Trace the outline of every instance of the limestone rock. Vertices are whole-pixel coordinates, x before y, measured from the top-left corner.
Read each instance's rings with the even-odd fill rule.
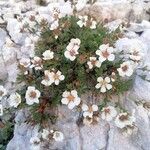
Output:
[[[137,106],[137,102],[142,101],[150,102],[150,83],[142,79],[138,76],[136,76],[133,87],[127,94],[120,97],[123,106],[131,113],[133,109],[135,110],[136,124],[138,130],[132,136],[128,137],[123,136],[120,130],[114,126],[113,122],[108,123],[104,121],[100,120],[99,124],[88,126],[83,126],[78,123],[79,119],[82,114],[80,114],[75,110],[71,111],[65,106],[60,106],[58,109],[58,114],[59,118],[55,126],[50,124],[50,128],[55,128],[63,132],[65,138],[63,142],[59,142],[43,143],[41,150],[105,150],[149,150],[150,144],[150,122],[148,112],[143,106]],[[4,30],[0,29],[0,80],[8,79],[6,80],[8,81],[5,85],[11,90],[18,88],[13,82],[15,82],[18,71],[17,68],[17,59],[24,57],[34,57],[34,47],[31,45],[26,45],[25,43],[27,35],[19,32],[20,25],[18,21],[14,18],[14,14],[10,10],[18,9],[16,12],[18,13],[22,11],[27,14],[31,14],[30,9],[34,9],[38,11],[40,15],[46,18],[48,17],[49,10],[53,4],[43,7],[38,6],[37,8],[33,7],[26,7],[28,3],[33,1],[28,1],[25,6],[25,7],[21,6],[20,0],[13,0],[11,4],[12,6],[8,5],[8,2],[6,8],[3,7],[0,12],[5,13],[4,18],[8,23],[7,27],[8,33],[11,39],[15,42],[15,46],[8,47],[5,45],[7,33]],[[142,1],[138,0],[98,0],[97,4],[90,7],[87,6],[83,11],[83,6],[85,2],[84,0],[81,6],[81,1],[78,5],[78,10],[82,11],[79,13],[84,14],[89,11],[98,21],[104,21],[112,30],[120,25],[123,21],[127,21],[138,22],[149,17],[146,13],[148,9],[149,2]],[[12,139],[7,146],[7,150],[33,150],[30,144],[30,138],[38,133],[39,127],[37,126],[34,127],[26,123],[26,118],[27,120],[29,114],[27,110],[21,110],[16,113],[14,135]],[[150,48],[149,44],[150,40],[149,36],[150,34],[150,23],[145,20],[140,24],[132,23],[130,28],[127,31],[126,35],[129,38],[124,39],[120,39],[120,43],[116,44],[118,50],[122,49],[123,45],[129,45],[128,40],[132,38],[142,44],[147,49],[143,50],[146,55],[144,61],[146,64],[150,64],[149,58],[150,56],[149,50],[146,47]],[[61,7],[65,14],[71,11],[69,3],[64,6],[64,2],[61,0]],[[86,101],[89,97],[84,97]],[[115,22],[107,23],[110,21],[114,21]],[[51,2],[50,0],[47,2]]]
[[[108,143],[106,149],[109,150],[128,150],[126,149],[135,150],[142,150],[141,148],[133,144],[131,137],[127,137],[123,136],[121,132],[116,127],[112,126],[111,125],[110,130],[108,133]]]
[[[21,26],[17,20],[12,18],[10,19],[8,19],[7,30],[8,30],[11,37],[14,42],[15,40],[15,43],[22,45],[24,42],[26,35],[27,34],[21,33],[20,34],[20,30]]]
[[[138,106],[136,109],[136,121],[137,119],[136,123],[138,128],[138,137],[137,135],[138,139],[138,143],[142,144],[141,145],[141,148],[145,150],[149,150],[150,144],[150,135],[148,131],[150,131],[150,121],[149,119],[147,110],[141,106]]]
[[[6,65],[5,66],[4,60],[2,56],[0,56],[0,80],[5,80],[6,79],[8,74],[7,75],[7,70],[5,69]]]
[[[7,35],[5,31],[4,30],[0,28],[0,49],[1,49],[5,42],[5,39]]]
[[[146,30],[142,33],[141,38],[143,38],[143,39],[148,45],[150,49],[150,47],[148,43],[150,42],[150,36],[149,38],[150,30],[150,26],[149,29]]]
[[[82,146],[81,149],[86,150],[92,150],[101,149],[105,149],[105,148],[107,144],[107,134],[109,129],[109,125],[105,122],[104,123],[101,119],[100,122],[98,124],[89,126],[84,126],[79,129],[80,130],[81,142],[82,142],[81,145]]]
[[[150,91],[149,93],[150,89],[150,82],[144,80],[137,76],[135,80],[134,86],[132,90],[132,92],[130,92],[129,97],[131,100],[138,101],[142,101],[142,100],[146,101],[150,101]]]

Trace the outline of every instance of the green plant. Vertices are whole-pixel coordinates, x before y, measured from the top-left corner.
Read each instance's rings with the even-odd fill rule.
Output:
[[[8,143],[12,137],[13,135],[13,125],[14,127],[13,123],[9,122],[4,122],[6,123],[0,122],[0,150],[5,150]]]
[[[32,116],[37,122],[41,122],[43,120],[51,118],[53,120],[56,114],[53,111],[52,117],[50,114],[50,109],[57,106],[60,102],[62,98],[62,95],[65,90],[70,91],[75,89],[80,96],[85,93],[91,92],[95,94],[99,94],[100,90],[95,88],[97,81],[97,77],[106,77],[113,78],[114,73],[114,82],[112,82],[112,89],[107,91],[105,95],[118,94],[122,93],[130,89],[128,88],[131,87],[132,77],[129,79],[124,79],[120,77],[117,70],[123,62],[123,59],[118,58],[120,54],[116,53],[117,58],[113,61],[106,60],[102,62],[100,67],[94,67],[90,69],[87,63],[90,57],[94,57],[98,59],[98,57],[95,53],[99,48],[100,45],[104,44],[108,44],[113,47],[115,42],[121,35],[120,31],[118,29],[115,31],[110,33],[107,29],[100,24],[97,24],[95,29],[90,29],[90,21],[88,26],[81,28],[77,23],[79,20],[79,18],[74,16],[69,16],[59,19],[59,27],[53,30],[50,29],[49,24],[45,23],[41,25],[41,35],[36,45],[35,55],[40,59],[44,57],[43,55],[46,50],[50,50],[54,54],[54,58],[50,60],[40,60],[40,64],[42,67],[39,71],[34,68],[28,70],[27,68],[21,65],[22,73],[18,78],[20,82],[25,82],[25,86],[20,92],[20,93],[24,99],[23,101],[25,102],[25,96],[26,90],[29,86],[33,86],[41,92],[40,103],[29,106],[31,108]],[[81,42],[79,50],[79,53],[74,61],[67,59],[64,54],[69,43],[71,39],[80,39]],[[55,74],[59,71],[64,75],[65,79],[58,84],[60,85],[52,84],[46,86],[41,83],[44,78],[44,71],[46,70],[52,72]],[[29,74],[24,75],[24,71],[27,69]],[[89,16],[89,21],[93,19]]]

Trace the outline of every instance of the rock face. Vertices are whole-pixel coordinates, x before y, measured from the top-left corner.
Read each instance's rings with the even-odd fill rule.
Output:
[[[143,20],[144,19],[149,20],[150,18],[149,18],[150,16],[148,15],[149,9],[148,5],[150,5],[150,2],[148,1],[140,1],[136,0],[133,2],[130,0],[98,0],[97,3],[92,6],[84,8],[81,13],[84,14],[89,13],[93,15],[97,20],[107,22],[112,21],[117,19],[121,19],[125,21],[130,21],[134,22]]]
[[[136,114],[136,122],[137,130],[132,136],[128,137],[123,136],[119,129],[114,126],[113,122],[109,123],[101,120],[98,124],[89,126],[78,125],[77,121],[80,114],[76,112],[71,111],[62,106],[59,109],[59,118],[56,127],[61,130],[64,134],[65,138],[63,142],[53,143],[46,146],[41,147],[41,150],[129,150],[150,150],[150,129],[149,110],[142,105],[137,105],[137,102],[143,101],[146,102],[150,102],[150,83],[143,80],[138,75],[135,79],[133,88],[126,96],[122,97],[122,103],[126,109],[130,111],[134,109]],[[144,20],[142,23],[135,23],[131,24],[130,28],[126,32],[126,36],[130,38],[133,37],[143,42],[148,48],[147,58],[145,59],[145,63],[150,66],[150,62],[149,58],[150,54],[150,21],[149,23],[150,16],[148,15],[150,2],[147,0],[137,0],[133,1],[123,0],[98,0],[97,4],[95,4],[91,7],[86,6],[86,9],[84,6],[85,1],[83,0],[80,8],[79,6],[80,13],[83,14],[90,11],[91,14],[97,18],[97,20],[102,21],[109,22],[107,25],[111,28],[120,24],[121,22],[126,21],[138,22]],[[0,15],[4,22],[7,22],[7,25],[5,29],[0,29],[0,78],[8,89],[12,90],[15,83],[18,71],[17,66],[17,61],[23,56],[29,57],[29,56],[34,54],[29,52],[25,44],[25,40],[28,35],[17,32],[19,27],[17,20],[10,12],[16,10],[17,12],[17,7],[23,6],[23,3],[27,5],[27,3],[19,0],[14,1],[9,1],[12,3],[0,3]],[[33,127],[25,123],[28,114],[26,110],[21,110],[16,114],[14,136],[7,146],[7,150],[32,150],[32,148],[29,141],[32,136],[37,134],[39,127]],[[46,16],[46,11],[42,8],[37,7],[33,1],[29,1],[33,3],[31,7],[21,7],[23,13],[30,11],[32,9],[40,10],[40,13],[44,16]],[[13,40],[13,46],[12,44],[8,39]],[[47,2],[52,2],[51,0],[47,0]],[[61,1],[62,5],[64,3]],[[78,5],[80,6],[80,2]]]
[[[7,72],[5,69],[4,70],[5,64],[3,56],[2,51],[0,51],[0,69],[1,67],[0,74],[0,79],[3,80],[6,78],[7,78]],[[6,36],[7,36],[6,32],[2,29],[0,29],[0,49],[2,49],[3,45],[4,45]]]

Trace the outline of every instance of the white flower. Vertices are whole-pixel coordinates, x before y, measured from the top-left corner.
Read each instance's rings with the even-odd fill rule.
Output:
[[[81,99],[79,98],[76,90],[72,90],[71,92],[67,91],[64,92],[62,96],[63,96],[62,101],[61,99],[62,104],[68,105],[69,110],[70,109],[73,109],[74,107],[79,105],[81,101]]]
[[[80,39],[76,38],[75,40],[74,38],[70,40],[70,44],[71,43],[74,45],[78,45],[78,47],[81,43]]]
[[[53,137],[55,141],[63,141],[64,137],[63,133],[59,131],[55,131],[53,134]]]
[[[65,79],[64,75],[62,75],[62,74],[59,70],[55,73],[56,72],[50,72],[49,70],[45,70],[44,75],[45,73],[45,78],[43,79],[41,83],[46,86],[49,86],[53,83],[55,83],[55,85],[59,85],[59,82]]]
[[[115,123],[117,127],[122,129],[123,128],[127,126],[133,126],[133,124],[135,121],[135,117],[130,115],[129,114],[125,112],[126,113],[122,113],[118,114],[115,120]]]
[[[94,20],[92,19],[94,18],[92,18],[88,20],[88,16],[79,16],[78,18],[80,19],[77,23],[81,29],[84,25],[85,26],[92,28],[90,29],[95,29],[97,24],[98,23]]]
[[[112,54],[114,50],[113,47],[109,47],[109,44],[103,44],[98,48],[100,49],[96,51],[96,53],[99,57],[99,60],[102,62],[106,60],[113,61],[115,59],[115,55],[113,54]]]
[[[92,17],[89,23],[91,29],[96,29],[97,22],[94,20],[93,19]]]
[[[35,87],[31,86],[29,86],[26,92],[25,99],[26,97],[26,102],[28,105],[32,105],[34,103],[39,103],[39,98],[41,94],[39,90],[35,89]]]
[[[130,50],[129,58],[134,61],[140,61],[142,59],[143,53],[140,52],[140,49],[136,49],[135,47],[131,47]]]
[[[95,66],[99,68],[100,68],[101,64],[102,63],[98,60],[97,59],[96,57],[90,57],[90,61],[87,62],[87,63],[89,67],[89,69],[91,69]]]
[[[81,29],[83,26],[86,26],[86,23],[88,19],[88,16],[79,16],[78,18],[80,19],[77,23]]]
[[[43,130],[43,131],[41,135],[43,139],[48,139],[48,137],[50,133],[48,130],[44,129]]]
[[[108,107],[104,107],[101,111],[102,111],[101,116],[102,119],[107,121],[111,121],[117,114],[117,113],[116,109],[112,106],[106,106]]]
[[[50,60],[54,58],[54,52],[50,51],[52,50],[47,50],[41,55],[43,55],[43,59],[46,60]]]
[[[83,112],[83,116],[86,117],[92,118],[93,117],[93,113],[96,111],[98,111],[98,106],[97,105],[93,105],[89,106],[85,104],[83,104],[82,107]]]
[[[56,84],[54,85],[59,85],[59,82],[65,79],[64,75],[62,75],[62,73],[58,70],[56,73],[52,72],[50,74],[50,79]]]
[[[120,76],[125,77],[126,76],[130,77],[133,73],[133,67],[131,63],[132,62],[126,61],[127,62],[123,62],[120,66],[121,67],[116,70],[118,71]]]
[[[58,20],[57,20],[53,22],[52,23],[50,27],[50,30],[54,30],[58,28],[59,26]]]
[[[32,65],[31,64],[30,68],[35,68],[35,70],[41,70],[43,68],[42,59],[39,57],[35,56],[33,59],[32,61],[31,59]]]
[[[103,93],[107,92],[106,91],[106,90],[110,90],[112,87],[112,85],[110,83],[110,78],[109,77],[105,77],[105,79],[101,78],[103,77],[98,77],[97,80],[98,83],[97,84],[95,87],[97,89],[101,88],[100,92],[101,91]]]
[[[32,137],[30,138],[31,148],[33,150],[40,150],[40,141],[39,137],[35,136],[36,137]]]
[[[80,48],[80,43],[81,43],[80,39],[76,38],[77,39],[71,39],[70,43],[67,45],[66,50],[64,54],[66,58],[71,59],[69,60],[74,61],[76,59],[76,55],[80,53],[78,53],[79,46]]]
[[[0,116],[3,116],[3,107],[1,103],[0,106]]]
[[[42,79],[41,83],[46,86],[50,86],[54,81],[51,77],[51,72],[49,70],[45,70],[44,72],[44,76],[45,74],[43,81]]]
[[[11,94],[9,98],[9,101],[8,102],[11,107],[13,107],[17,108],[18,106],[21,102],[21,98],[20,93],[19,95],[16,91],[16,93]]]
[[[30,62],[31,63],[29,58],[22,58],[19,62],[21,66],[25,67],[23,68],[28,68],[30,66]]]
[[[0,86],[0,100],[5,96],[7,95],[7,91],[1,84]]]

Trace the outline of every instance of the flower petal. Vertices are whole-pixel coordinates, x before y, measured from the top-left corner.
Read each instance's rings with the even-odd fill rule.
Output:
[[[81,101],[81,99],[79,97],[77,97],[74,102],[77,107],[80,103]]]
[[[72,101],[70,101],[68,105],[69,110],[70,109],[73,109],[75,107],[75,103]]]
[[[70,92],[66,91],[65,92],[64,91],[62,96],[66,98],[67,97],[70,95]]]
[[[92,105],[93,112],[94,111],[98,111],[98,106],[96,105]]]
[[[104,86],[102,86],[100,91],[103,93],[107,92],[106,91],[106,87]]]
[[[64,80],[65,78],[64,74],[63,76],[62,74],[59,78],[60,80]]]
[[[108,77],[106,77],[105,80],[107,83],[110,83],[110,78]]]
[[[83,111],[87,111],[88,110],[88,106],[86,104],[82,104],[82,109]]]
[[[110,54],[108,57],[109,62],[110,61],[114,61],[115,57],[115,55],[114,54]]]
[[[71,93],[74,97],[75,97],[79,96],[77,95],[77,91],[76,90],[72,90]]]
[[[101,86],[101,84],[99,83],[94,87],[97,89],[99,89]]]
[[[112,85],[110,84],[106,84],[106,87],[109,91],[112,87]]]
[[[62,98],[61,100],[62,104],[68,105],[69,102],[67,98]]]
[[[98,82],[102,82],[103,80],[103,78],[102,77],[98,77],[97,80]]]

